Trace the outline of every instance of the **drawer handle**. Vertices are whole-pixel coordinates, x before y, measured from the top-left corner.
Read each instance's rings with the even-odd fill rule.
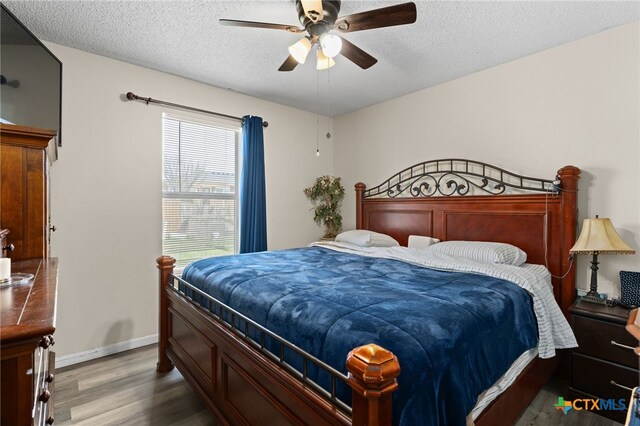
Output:
[[[54,418],[50,416],[50,417],[47,418],[46,423],[48,425],[52,425],[54,422]]]
[[[611,384],[618,387],[628,391],[630,392],[634,390],[633,389],[629,387],[619,384],[612,380],[611,379],[610,384]]]
[[[44,349],[47,349],[50,345],[50,341],[48,337],[49,336],[44,336],[39,343],[39,346]]]
[[[630,346],[621,344],[616,342],[612,340],[611,342],[611,346],[612,345],[626,349],[633,350],[636,348]]]
[[[54,374],[50,373],[49,373],[45,379],[46,382],[48,383],[52,383],[54,379]]]
[[[39,396],[39,401],[46,403],[51,397],[50,391],[46,390]]]

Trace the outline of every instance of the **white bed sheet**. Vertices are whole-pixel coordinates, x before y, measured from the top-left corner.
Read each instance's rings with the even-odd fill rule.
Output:
[[[514,383],[516,379],[524,370],[538,355],[538,348],[536,347],[526,351],[520,356],[515,361],[507,371],[495,384],[480,395],[477,403],[470,414],[471,420],[475,420],[489,404],[491,404],[496,398],[510,387]]]

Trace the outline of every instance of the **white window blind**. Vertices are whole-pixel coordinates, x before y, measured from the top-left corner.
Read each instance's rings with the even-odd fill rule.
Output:
[[[236,252],[237,220],[237,148],[241,129],[163,116],[163,254],[170,255],[177,259],[176,267],[180,270],[192,261],[206,257],[232,254]]]

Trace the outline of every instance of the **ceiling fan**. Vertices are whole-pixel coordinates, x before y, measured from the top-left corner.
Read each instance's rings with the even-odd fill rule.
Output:
[[[329,68],[335,64],[333,59],[339,53],[363,69],[367,69],[376,63],[377,59],[343,38],[329,33],[333,30],[345,33],[392,26],[410,24],[416,21],[416,4],[411,2],[363,12],[341,17],[338,16],[341,4],[341,0],[295,0],[299,20],[303,27],[288,25],[249,21],[225,19],[219,19],[222,25],[282,30],[294,33],[309,33],[289,48],[289,56],[280,67],[278,71],[292,71],[299,63],[303,65],[313,45],[318,44],[317,53],[317,70]]]

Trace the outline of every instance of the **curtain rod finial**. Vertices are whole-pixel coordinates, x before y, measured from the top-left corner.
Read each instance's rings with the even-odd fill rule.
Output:
[[[269,123],[267,121],[263,121],[263,127],[265,127],[265,128],[269,126]]]
[[[136,96],[135,94],[131,92],[127,92],[126,94],[126,98],[129,100],[133,100],[137,97]]]

